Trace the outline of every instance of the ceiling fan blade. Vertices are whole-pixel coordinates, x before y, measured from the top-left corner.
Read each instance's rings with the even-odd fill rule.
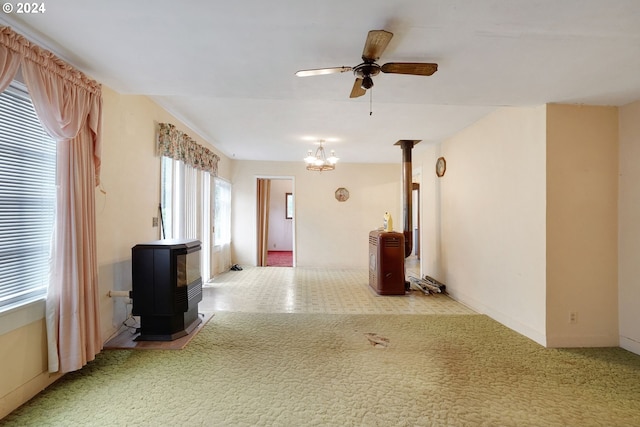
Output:
[[[361,87],[363,80],[362,78],[356,78],[350,95],[350,98],[354,98],[362,96],[366,93],[366,90]]]
[[[377,61],[387,47],[393,35],[393,33],[383,30],[371,30],[368,34],[363,51],[362,58],[365,61]]]
[[[339,73],[341,73],[352,70],[352,68],[347,66],[340,67],[336,67],[316,69],[302,70],[296,72],[295,75],[299,77],[313,76],[320,75]]]
[[[438,69],[438,65],[434,63],[403,63],[386,63],[381,67],[381,71],[385,73],[407,74],[414,75],[429,76],[435,73]]]

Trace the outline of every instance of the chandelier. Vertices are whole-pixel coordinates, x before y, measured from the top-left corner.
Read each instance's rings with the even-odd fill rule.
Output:
[[[339,159],[335,155],[334,150],[331,150],[331,154],[327,159],[323,146],[324,140],[319,140],[319,146],[316,150],[314,155],[312,150],[308,150],[308,153],[304,160],[306,163],[306,169],[313,171],[327,171],[335,169],[335,165]]]

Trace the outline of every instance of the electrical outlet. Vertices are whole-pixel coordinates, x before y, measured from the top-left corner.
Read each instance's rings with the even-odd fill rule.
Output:
[[[153,217],[152,220],[152,227],[158,227],[158,217]]]
[[[569,323],[572,324],[576,324],[578,321],[578,313],[576,312],[570,312],[569,315]]]

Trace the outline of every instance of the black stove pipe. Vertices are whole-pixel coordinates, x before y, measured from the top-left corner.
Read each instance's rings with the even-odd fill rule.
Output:
[[[413,247],[413,229],[412,220],[413,216],[412,211],[412,147],[421,140],[400,140],[393,145],[399,145],[402,150],[402,169],[403,179],[402,183],[403,191],[402,203],[403,207],[403,230],[405,242],[405,258],[411,255]]]

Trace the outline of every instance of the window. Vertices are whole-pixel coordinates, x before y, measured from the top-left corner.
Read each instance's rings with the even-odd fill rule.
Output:
[[[285,193],[285,218],[288,219],[292,219],[293,217],[293,194],[291,193]]]
[[[161,162],[161,213],[162,217],[161,228],[161,237],[171,239],[198,239],[201,243],[201,275],[206,282],[211,276],[210,266],[211,252],[211,194],[211,176],[209,172],[198,170],[177,160],[162,155]]]
[[[184,164],[183,162],[162,156],[161,161],[161,179],[162,237],[172,239],[199,239],[204,245],[206,237],[203,231],[210,228],[203,225],[209,224],[204,219],[209,211],[210,174]]]
[[[215,178],[214,183],[214,243],[216,246],[229,244],[231,240],[231,184],[223,179]]]
[[[56,192],[55,178],[56,170],[56,144],[43,129],[36,114],[25,86],[15,80],[0,96],[0,311],[45,296],[49,280],[50,247],[52,238]]]

